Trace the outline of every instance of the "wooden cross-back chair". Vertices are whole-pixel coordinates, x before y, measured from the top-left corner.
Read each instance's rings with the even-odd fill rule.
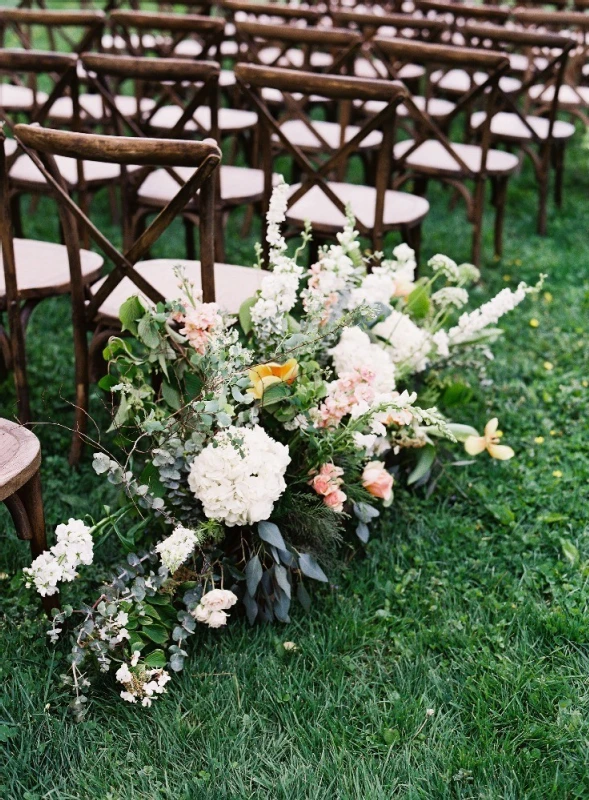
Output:
[[[105,105],[105,114],[109,114],[109,129],[119,135],[148,136],[191,139],[219,138],[218,111],[218,91],[219,65],[214,62],[116,56],[104,54],[83,54],[81,63],[92,77],[92,86]],[[222,165],[214,174],[217,185],[215,209],[217,221],[215,229],[216,255],[221,263],[224,259],[223,224],[228,212],[235,207],[259,202],[263,199],[264,183],[262,170]],[[176,170],[162,169],[150,173],[138,187],[135,196],[136,207],[131,214],[129,202],[124,203],[127,235],[134,235],[148,215],[156,212],[168,203],[182,183],[192,174],[192,169],[184,167]],[[199,202],[196,196],[183,210],[186,238],[186,257],[194,259],[194,228],[198,221]],[[135,100],[138,113],[130,118],[120,111],[117,101],[118,91],[128,91]],[[151,105],[144,107],[146,99]]]
[[[589,14],[583,12],[531,10],[516,10],[513,15],[516,22],[527,30],[535,30],[539,33],[548,31],[559,32],[571,39],[576,46],[570,51],[567,70],[557,96],[559,109],[581,120],[585,126],[589,126],[589,86],[585,85],[589,72],[587,65],[589,57]],[[539,115],[548,113],[554,98],[555,87],[538,83],[529,88],[529,95]]]
[[[181,58],[205,60],[219,60],[221,47],[223,41],[225,21],[221,18],[208,17],[189,14],[169,14],[150,12],[137,12],[115,11],[110,16],[110,26],[115,39],[123,44],[118,49],[124,54],[134,56],[156,56],[160,58]],[[257,122],[257,116],[251,112],[231,107],[222,110],[219,116],[219,128],[222,135],[234,136],[234,141],[241,140],[247,152],[251,147],[250,139]],[[220,77],[220,86],[228,88],[234,85],[233,73],[223,70]]]
[[[42,8],[22,8],[0,9],[0,47],[21,47],[28,50],[50,49],[65,52],[79,53],[95,47],[100,40],[106,18],[102,11],[82,10],[50,10]]]
[[[466,201],[468,218],[473,226],[472,260],[477,265],[480,260],[485,186],[489,179],[493,189],[493,200],[496,208],[495,227],[495,253],[500,256],[502,248],[502,231],[508,178],[518,167],[518,158],[511,154],[491,148],[490,124],[495,113],[501,78],[509,68],[509,60],[505,54],[435,44],[412,42],[408,40],[375,38],[373,42],[374,53],[385,65],[408,61],[422,64],[426,70],[424,94],[426,101],[432,96],[431,74],[437,70],[448,70],[465,67],[471,71],[482,70],[487,77],[483,83],[472,85],[469,91],[457,99],[455,106],[445,119],[445,129],[454,135],[453,124],[464,115],[467,123],[474,111],[484,110],[485,116],[480,128],[480,144],[457,143],[444,133],[433,117],[409,98],[405,105],[414,123],[412,138],[395,143],[395,164],[401,174],[398,184],[410,179],[415,179],[419,192],[425,192],[428,180],[435,179],[454,187]],[[465,183],[472,180],[475,184],[472,193]]]
[[[213,247],[214,205],[214,171],[220,162],[221,152],[214,141],[197,142],[97,135],[54,130],[32,125],[19,125],[14,129],[17,140],[43,174],[57,201],[69,259],[75,360],[75,422],[70,461],[75,464],[81,456],[88,411],[89,357],[87,333],[89,329],[96,333],[97,326],[117,328],[119,306],[131,295],[140,294],[152,303],[179,297],[178,280],[173,274],[177,261],[142,262],[143,258],[196,193],[200,191],[200,262],[194,262],[189,278],[202,287],[204,301],[215,300],[215,276]],[[187,167],[196,168],[191,178],[178,188],[178,192],[143,233],[122,251],[116,248],[72,199],[56,163],[56,157],[99,161],[124,166],[137,165],[145,174],[155,167]],[[113,265],[113,270],[90,290],[83,278],[79,230],[85,228],[94,243]],[[5,245],[4,258],[12,259],[10,239]],[[98,340],[104,344],[104,335]]]
[[[557,119],[558,104],[557,97],[566,74],[568,54],[575,45],[571,40],[553,33],[528,30],[514,30],[498,26],[469,24],[465,25],[464,32],[470,45],[479,49],[501,50],[509,54],[511,64],[515,55],[521,57],[527,64],[520,91],[516,95],[502,93],[500,85],[497,100],[497,111],[493,117],[490,128],[492,141],[520,147],[531,160],[536,176],[539,197],[538,232],[543,236],[546,232],[547,199],[551,163],[555,170],[555,198],[557,206],[561,206],[565,146],[576,130],[571,123]],[[529,93],[532,87],[539,83],[552,90],[553,96],[545,117],[530,114],[531,103]],[[470,117],[470,126],[476,135],[484,120],[485,111],[477,111]]]
[[[222,0],[220,7],[229,21],[234,22],[258,21],[268,24],[293,24],[301,27],[305,24],[318,25],[325,16],[325,10],[315,6],[304,6],[284,4],[276,2],[248,2],[248,0]]]
[[[272,189],[273,149],[290,157],[301,180],[291,186],[288,202],[287,222],[294,231],[300,231],[308,219],[313,225],[314,241],[334,234],[344,227],[348,203],[355,216],[359,232],[370,239],[375,250],[381,250],[385,233],[392,230],[401,231],[405,239],[418,249],[421,223],[429,209],[428,203],[422,198],[388,189],[392,165],[396,109],[408,97],[406,89],[391,82],[365,79],[340,75],[325,75],[239,63],[235,68],[238,85],[258,112],[260,120],[260,149],[263,161],[267,204]],[[309,117],[305,100],[314,95],[325,97],[338,105],[339,122],[336,136],[330,136],[328,141]],[[289,134],[288,125],[275,118],[268,103],[260,95],[264,87],[274,88],[283,93],[290,113],[307,133],[307,145],[293,142]],[[352,157],[364,148],[372,149],[375,159],[371,173],[371,185],[352,184],[346,181],[346,170]],[[386,100],[386,106],[378,115],[359,126],[349,126],[348,122],[353,100]]]
[[[25,117],[27,121],[45,124],[56,116],[61,120],[61,113],[57,114],[55,109],[67,107],[68,128],[75,131],[81,129],[83,116],[79,101],[79,59],[73,54],[48,53],[41,51],[18,50],[0,50],[0,76],[12,81],[20,79],[21,84],[32,83],[45,86],[48,91],[35,93],[36,105]],[[120,170],[117,165],[91,161],[79,161],[69,158],[59,158],[58,163],[63,178],[71,191],[75,191],[82,206],[87,210],[95,192],[107,186],[111,191],[120,180]],[[45,178],[28,156],[19,150],[15,141],[11,138],[7,145],[13,223],[19,236],[23,235],[22,216],[20,210],[20,201],[23,195],[31,195],[35,199],[49,192]],[[10,104],[4,106],[3,97],[11,98],[10,84],[0,83],[0,116],[10,131],[19,120],[19,115]]]

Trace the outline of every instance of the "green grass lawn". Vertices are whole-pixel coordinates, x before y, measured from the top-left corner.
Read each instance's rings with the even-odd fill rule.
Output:
[[[503,261],[491,262],[491,217],[487,218],[481,302],[504,286],[548,272],[547,292],[504,321],[505,334],[487,371],[492,384],[478,388],[461,421],[481,427],[495,414],[517,458],[501,464],[482,455],[472,467],[448,467],[431,496],[399,490],[387,526],[374,536],[365,555],[351,559],[330,590],[317,590],[311,614],[296,608],[290,625],[252,628],[238,618],[224,631],[198,631],[184,672],[150,711],[120,702],[112,680],[99,690],[85,722],[76,725],[67,718],[68,692],[59,683],[68,646],[48,647],[37,600],[22,584],[17,571],[29,561],[28,545],[17,541],[6,513],[0,513],[0,797],[4,800],[95,798],[99,800],[233,798],[372,800],[458,798],[589,798],[589,527],[589,388],[587,316],[589,312],[589,156],[580,131],[569,154],[563,210],[551,209],[548,238],[535,236],[536,192],[529,167],[511,182]],[[86,460],[77,472],[67,466],[69,407],[73,394],[73,362],[68,301],[46,301],[33,315],[28,336],[33,404],[38,419],[58,424],[38,426],[44,453],[42,473],[49,527],[71,516],[97,515],[112,496]],[[450,193],[433,188],[432,210],[424,226],[424,260],[439,251],[461,262],[470,255],[470,231],[461,206],[449,208]],[[56,238],[56,224],[49,201],[24,216],[28,236]],[[254,237],[244,240],[234,219],[227,260],[251,263]],[[14,393],[10,379],[0,384],[0,415],[14,415]],[[182,232],[178,227],[166,243],[166,255],[182,255]],[[91,586],[82,582],[64,591],[66,601],[90,596]],[[104,398],[95,388],[92,415],[106,428]],[[96,217],[107,220],[105,196],[96,198]],[[281,645],[294,640],[299,651],[287,655]],[[107,574],[109,546],[98,557]]]

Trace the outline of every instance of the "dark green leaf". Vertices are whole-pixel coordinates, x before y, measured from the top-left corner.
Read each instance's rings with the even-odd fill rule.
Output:
[[[323,582],[329,582],[327,577],[315,559],[311,554],[300,554],[298,559],[301,572],[308,577]]]

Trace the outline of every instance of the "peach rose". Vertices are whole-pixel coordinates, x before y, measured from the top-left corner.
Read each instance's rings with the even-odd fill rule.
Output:
[[[365,466],[362,476],[362,483],[365,489],[373,496],[381,499],[386,502],[392,497],[393,482],[393,478],[384,466],[384,462],[372,461]]]
[[[331,479],[325,475],[319,474],[314,477],[310,483],[316,493],[324,496],[328,494],[333,491],[333,485]]]

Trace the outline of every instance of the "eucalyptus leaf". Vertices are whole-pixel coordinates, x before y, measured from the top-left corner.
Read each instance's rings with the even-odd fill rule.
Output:
[[[301,572],[308,577],[321,582],[328,582],[328,579],[324,572],[319,565],[314,557],[310,554],[300,553],[298,559]]]
[[[274,546],[280,550],[287,550],[286,545],[277,525],[267,521],[263,521],[258,524],[258,533],[261,539],[269,544]]]
[[[245,571],[248,592],[252,597],[254,596],[263,573],[262,565],[258,556],[254,555],[248,562],[246,566]]]

